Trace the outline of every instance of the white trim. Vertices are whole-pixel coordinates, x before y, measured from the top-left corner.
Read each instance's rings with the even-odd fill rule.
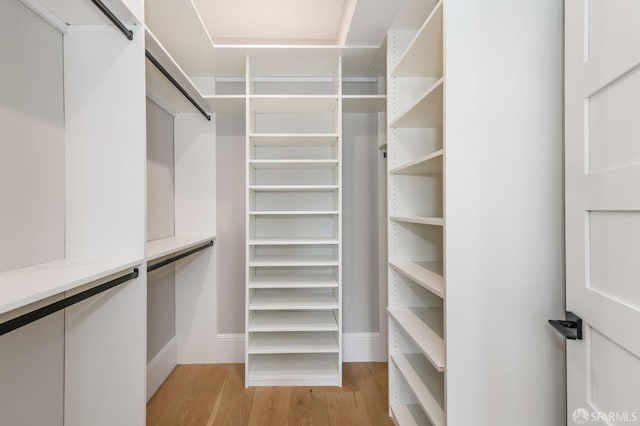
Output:
[[[218,334],[216,337],[217,340],[216,345],[216,363],[245,363],[245,358],[244,349],[245,351],[244,341],[245,335],[243,334]]]
[[[50,10],[45,6],[38,1],[34,0],[20,0],[22,3],[36,14],[63,34],[68,34],[68,25],[64,21],[59,18]]]
[[[386,341],[380,338],[380,333],[343,333],[343,362],[387,362],[387,348]]]
[[[154,357],[147,365],[147,401],[151,398],[173,370],[177,364],[177,341],[175,335]]]

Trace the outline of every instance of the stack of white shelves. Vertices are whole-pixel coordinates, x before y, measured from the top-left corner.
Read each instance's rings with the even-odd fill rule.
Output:
[[[416,31],[390,31],[388,43],[388,149],[389,278],[389,365],[390,413],[398,425],[430,425],[441,426],[445,424],[444,388],[446,363],[443,308],[446,290],[443,268],[443,237],[445,221],[443,207],[443,97],[444,78],[443,71],[442,2],[430,1],[427,5],[424,24]]]
[[[340,61],[336,59],[317,75],[324,73],[331,77],[304,89],[304,85],[287,83],[285,79],[260,74],[259,58],[247,62],[247,228],[246,345],[246,386],[311,385],[341,386],[341,264],[342,260],[341,243],[341,110]]]

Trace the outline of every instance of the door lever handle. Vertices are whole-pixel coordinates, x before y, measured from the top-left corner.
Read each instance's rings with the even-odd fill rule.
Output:
[[[561,334],[566,338],[570,340],[582,340],[582,319],[573,313],[571,312],[566,312],[566,320],[548,320],[549,324]]]

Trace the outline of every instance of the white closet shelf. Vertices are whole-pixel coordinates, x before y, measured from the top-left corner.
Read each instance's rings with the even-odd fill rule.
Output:
[[[272,310],[331,310],[339,308],[339,304],[333,291],[322,290],[294,289],[279,290],[273,289],[261,289],[256,291],[249,304],[249,311]]]
[[[443,88],[444,78],[440,78],[421,96],[408,108],[403,112],[391,123],[389,127],[394,128],[441,128],[443,115]]]
[[[392,260],[388,263],[394,270],[409,278],[415,282],[439,297],[444,299],[444,289],[443,266],[443,262],[424,262],[410,261]]]
[[[423,426],[429,423],[428,418],[420,406],[415,404],[411,404],[409,405],[395,405],[391,407],[392,417],[397,425],[406,426]]]
[[[285,267],[308,266],[335,266],[339,265],[338,259],[333,256],[290,256],[283,255],[279,256],[261,256],[253,257],[249,262],[249,267]]]
[[[248,332],[291,332],[330,331],[338,331],[338,324],[336,318],[332,312],[328,311],[268,311],[266,312],[255,312],[249,324]]]
[[[195,247],[213,240],[215,240],[215,235],[202,236],[175,236],[149,241],[146,244],[147,261],[151,261],[159,258]]]
[[[0,273],[0,314],[11,311],[59,294],[122,272],[143,263],[144,259],[137,258],[106,261],[85,259],[65,259]]]
[[[313,95],[309,96],[305,95],[251,95],[249,98],[249,107],[252,112],[261,113],[309,113],[332,112],[337,108],[339,97],[336,95]]]
[[[270,246],[281,245],[285,246],[294,245],[335,245],[339,244],[339,240],[335,238],[256,238],[249,240],[249,245],[257,246],[260,245],[266,245]]]
[[[266,288],[338,288],[338,282],[335,276],[331,274],[265,274],[261,275],[256,275],[249,281],[249,288],[257,289]]]
[[[174,114],[180,112],[197,112],[193,105],[156,69],[154,65],[147,61],[146,68],[146,78],[147,96],[153,101],[163,108]],[[205,102],[200,92],[182,68],[154,35],[149,28],[145,26],[145,48],[172,76],[197,103],[204,107]]]
[[[435,6],[428,17],[390,73],[391,77],[423,77],[427,76],[438,77],[442,76],[443,64],[443,11],[442,0],[440,0]]]
[[[312,211],[250,211],[249,214],[253,216],[324,216],[339,215],[339,211],[329,211],[316,210]]]
[[[252,359],[248,371],[248,386],[255,386],[265,385],[270,386],[278,385],[301,386],[335,386],[339,384],[339,368],[337,354],[278,354],[276,355],[251,355]]]
[[[391,221],[400,222],[411,223],[428,225],[439,226],[444,226],[444,219],[441,217],[435,217],[413,216],[390,216]]]
[[[373,113],[386,111],[386,105],[387,95],[343,95],[342,99],[343,101],[343,113]]]
[[[434,426],[445,426],[445,418],[443,405],[444,397],[444,380],[443,375],[438,373],[427,365],[424,361],[424,357],[419,354],[393,354],[391,357],[394,363],[408,384],[415,396],[424,412]]]
[[[419,175],[439,174],[443,172],[443,160],[444,150],[441,149],[418,159],[404,164],[390,170],[389,173],[392,174]]]
[[[414,308],[388,308],[389,314],[419,348],[425,356],[438,372],[443,372],[445,369],[445,345],[443,337],[443,312],[442,308]]]
[[[260,169],[275,169],[298,168],[331,168],[337,166],[339,162],[337,159],[328,159],[326,160],[250,160],[249,163],[253,168]]]
[[[335,133],[319,134],[279,133],[253,133],[248,135],[254,146],[280,146],[284,147],[289,146],[298,146],[302,145],[307,146],[329,146],[333,145],[337,142],[339,135]]]
[[[335,353],[339,352],[339,346],[334,332],[285,332],[283,333],[258,333],[250,335],[248,350],[250,354],[274,354],[297,353]]]
[[[67,25],[103,25],[107,22],[102,12],[89,2],[83,1],[40,0],[37,2],[29,1],[25,1],[26,5],[31,8],[35,6],[40,10],[45,9],[47,14],[52,14]],[[112,13],[126,26],[139,26],[142,21],[135,15],[123,0],[110,0],[107,4]]]
[[[338,185],[252,185],[248,188],[253,191],[260,192],[258,191],[265,192],[327,192],[336,190],[339,188]]]

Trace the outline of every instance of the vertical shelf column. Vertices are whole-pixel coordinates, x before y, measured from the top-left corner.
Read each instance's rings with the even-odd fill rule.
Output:
[[[333,62],[324,70],[318,70],[318,75],[331,75],[331,83],[304,88],[293,78],[289,83],[286,76],[262,75],[260,58],[247,58],[247,177],[246,326],[246,386],[340,386],[342,369],[342,204],[341,109],[340,60]]]

